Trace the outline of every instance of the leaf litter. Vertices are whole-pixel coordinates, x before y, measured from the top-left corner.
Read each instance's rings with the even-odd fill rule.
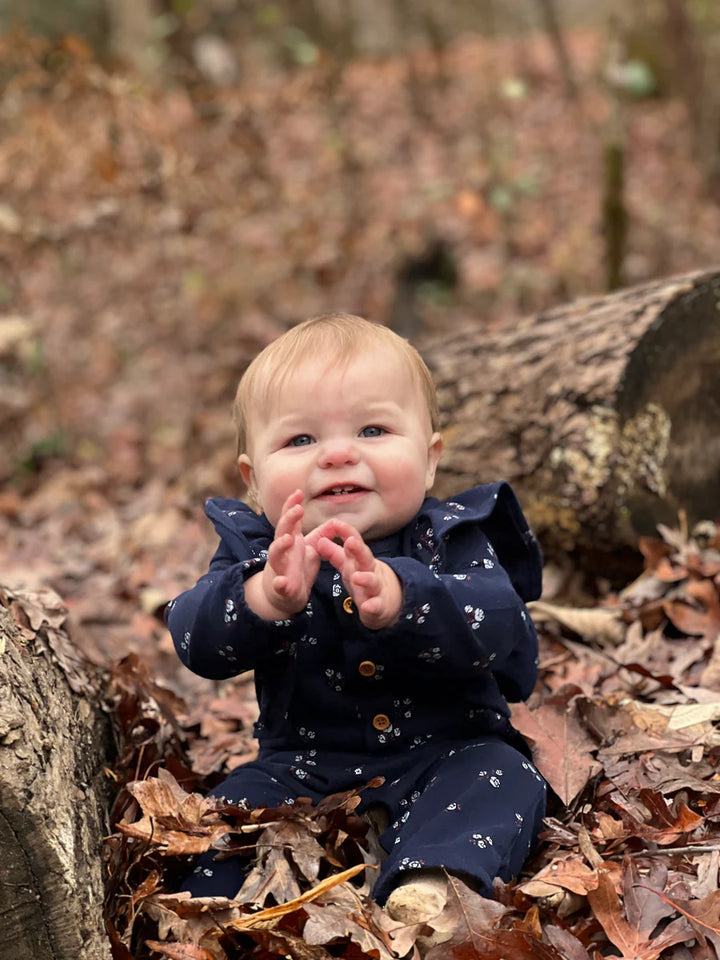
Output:
[[[647,568],[638,582],[600,602],[624,627],[625,639],[596,630],[590,618],[573,618],[572,611],[540,621],[541,676],[530,702],[513,710],[515,722],[530,740],[536,762],[553,789],[544,831],[532,860],[513,884],[496,881],[494,901],[481,897],[456,877],[449,877],[448,903],[440,916],[410,927],[394,922],[372,899],[372,884],[383,855],[369,821],[355,813],[361,797],[376,784],[326,798],[318,806],[300,797],[294,805],[249,810],[202,794],[230,768],[226,748],[201,750],[197,745],[227,738],[234,723],[240,744],[250,721],[241,687],[212,702],[220,727],[184,712],[181,699],[153,682],[139,660],[124,660],[113,670],[115,719],[125,732],[116,775],[122,783],[106,848],[109,891],[105,914],[117,958],[183,957],[208,960],[341,957],[354,960],[417,956],[417,941],[436,929],[450,932],[450,939],[426,952],[427,959],[542,960],[661,960],[713,960],[720,945],[720,782],[719,691],[702,685],[717,644],[713,597],[720,596],[717,548],[668,531],[661,541],[643,545]],[[194,898],[174,891],[193,854],[212,848],[220,858],[239,855],[251,858],[245,881],[233,898]],[[685,634],[663,606],[663,619],[647,613],[668,595],[693,609],[703,633]],[[626,668],[641,640],[654,653],[641,672]],[[216,757],[203,774],[192,768],[191,755]],[[575,683],[578,663],[594,683]]]
[[[594,619],[567,612],[540,619],[541,679],[528,704],[514,708],[514,721],[530,740],[536,762],[554,791],[540,844],[521,877],[509,885],[496,881],[496,900],[486,900],[450,876],[448,903],[441,916],[409,928],[392,920],[372,899],[372,882],[383,855],[369,822],[356,814],[359,790],[329,797],[315,807],[307,798],[273,809],[249,810],[203,795],[224,776],[240,755],[253,756],[249,730],[257,711],[248,677],[228,684],[190,712],[180,696],[157,678],[138,655],[130,654],[108,668],[102,682],[98,670],[88,670],[69,641],[66,611],[54,591],[3,590],[1,600],[17,622],[16,642],[43,641],[81,693],[99,692],[115,723],[118,752],[112,775],[118,786],[105,853],[107,877],[106,920],[115,958],[139,960],[151,957],[304,957],[389,958],[414,954],[416,940],[436,927],[453,933],[427,957],[537,957],[552,960],[596,960],[609,955],[633,960],[703,960],[717,955],[720,938],[720,899],[717,888],[720,859],[720,695],[712,670],[719,640],[715,614],[720,588],[718,539],[700,542],[663,529],[663,540],[642,543],[647,569],[635,583],[601,603],[625,629],[624,639],[596,628]],[[174,892],[193,855],[212,848],[220,858],[241,855],[252,859],[244,884],[233,898],[200,898]],[[693,619],[674,615],[679,604],[693,611]]]
[[[451,939],[427,952],[428,957],[583,960],[617,957],[627,960],[713,960],[720,945],[720,772],[720,696],[717,609],[720,592],[720,539],[661,528],[661,539],[640,542],[647,569],[637,581],[596,605],[599,612],[611,611],[614,629],[597,628],[609,621],[546,603],[538,620],[541,645],[540,680],[529,702],[513,708],[514,722],[530,741],[536,763],[553,789],[544,830],[533,858],[513,884],[496,883],[495,900],[486,900],[451,876],[448,903],[440,916],[408,928],[392,920],[372,899],[372,883],[384,855],[370,824],[356,813],[359,791],[333,796],[314,807],[307,799],[273,809],[247,810],[204,795],[238,763],[255,756],[251,730],[258,713],[250,676],[205,688],[192,707],[136,652],[106,665],[86,661],[70,639],[71,616],[53,590],[4,587],[0,599],[18,625],[11,643],[39,642],[62,667],[78,694],[101,698],[116,727],[117,759],[109,774],[118,786],[105,847],[107,928],[115,960],[148,960],[154,956],[201,958],[343,957],[347,960],[417,956],[417,942],[435,929],[449,931]],[[175,891],[194,854],[211,849],[220,857],[243,855],[252,861],[244,883],[234,897],[195,899]]]

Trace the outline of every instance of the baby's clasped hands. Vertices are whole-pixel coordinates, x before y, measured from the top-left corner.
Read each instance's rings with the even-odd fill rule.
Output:
[[[259,616],[275,620],[293,616],[306,606],[322,560],[328,560],[341,574],[345,588],[355,603],[361,622],[370,629],[381,629],[397,621],[402,603],[402,587],[396,575],[389,565],[375,558],[360,534],[351,524],[335,519],[326,521],[304,536],[302,532],[304,494],[298,489],[285,500],[275,531],[275,536],[269,548],[267,564],[261,572],[248,579],[246,586],[246,598],[249,605]]]
[[[345,588],[353,599],[362,624],[370,629],[380,629],[391,625],[398,619],[402,603],[402,588],[398,577],[389,565],[376,558],[357,530],[351,524],[331,518],[305,536],[305,542],[315,548],[320,557],[330,562],[341,574]]]

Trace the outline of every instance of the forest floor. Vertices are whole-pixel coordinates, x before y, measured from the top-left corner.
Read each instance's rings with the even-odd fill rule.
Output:
[[[419,342],[464,324],[487,327],[603,288],[602,171],[609,98],[601,78],[602,45],[593,34],[576,34],[569,44],[582,89],[578,102],[568,102],[545,38],[457,41],[441,60],[431,55],[356,62],[341,70],[326,62],[261,87],[151,89],[130,76],[107,73],[79,41],[0,40],[4,84],[0,103],[0,582],[25,597],[51,587],[67,604],[73,638],[86,654],[110,670],[149,670],[190,705],[180,709],[196,773],[207,782],[254,748],[248,734],[256,706],[245,683],[218,687],[181,671],[159,616],[165,603],[204,572],[215,541],[201,510],[206,495],[238,495],[229,412],[236,382],[253,353],[294,321],[330,309],[350,310],[390,323]],[[613,943],[623,956],[701,960],[719,939],[717,720],[718,545],[668,533],[670,545],[644,544],[649,572],[640,586],[603,604],[620,609],[623,632],[567,625],[546,609],[541,683],[529,712],[517,711],[516,722],[538,745],[538,762],[560,798],[534,872],[553,872],[556,898],[527,889],[504,893],[505,955],[581,960]],[[627,284],[717,264],[720,206],[709,198],[694,163],[683,105],[672,99],[627,102],[627,202],[630,220]]]

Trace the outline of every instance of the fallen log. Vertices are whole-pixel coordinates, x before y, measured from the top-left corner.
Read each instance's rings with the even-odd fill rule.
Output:
[[[111,797],[103,768],[110,761],[112,737],[109,720],[102,709],[92,674],[72,647],[62,625],[67,613],[53,591],[39,591],[23,606],[9,589],[0,588],[0,957],[22,960],[109,960],[111,953],[103,921],[102,838],[108,833],[107,814]]]
[[[467,327],[426,344],[421,350],[436,378],[444,419],[445,448],[434,492],[444,497],[481,481],[504,478],[513,484],[548,557],[571,554],[586,569],[601,570],[625,548],[635,548],[638,534],[655,534],[657,522],[675,525],[682,510],[690,522],[720,517],[720,271],[713,270],[657,281],[609,295],[583,299],[497,328]]]

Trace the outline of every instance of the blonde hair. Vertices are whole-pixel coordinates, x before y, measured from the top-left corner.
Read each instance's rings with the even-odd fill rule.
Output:
[[[281,387],[283,382],[306,357],[327,354],[329,359],[347,362],[362,348],[380,346],[394,350],[399,354],[425,399],[433,432],[438,431],[440,419],[435,385],[430,371],[418,352],[409,342],[385,326],[351,314],[331,313],[310,318],[287,331],[262,350],[249,366],[239,382],[233,407],[233,417],[237,430],[238,454],[246,453],[248,445],[249,423],[257,401],[266,401],[271,392]]]

